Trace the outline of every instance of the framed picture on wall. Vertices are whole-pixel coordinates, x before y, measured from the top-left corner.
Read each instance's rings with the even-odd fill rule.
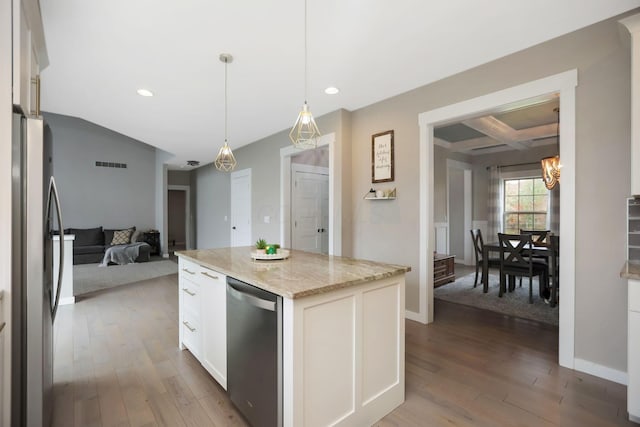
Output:
[[[377,183],[394,181],[394,131],[391,130],[372,135],[372,183]]]

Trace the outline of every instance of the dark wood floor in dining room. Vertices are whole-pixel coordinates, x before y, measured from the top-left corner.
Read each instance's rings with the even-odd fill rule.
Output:
[[[406,322],[406,401],[375,426],[586,426],[633,425],[626,420],[626,387],[557,366],[557,328],[443,301],[435,301],[435,323],[426,326],[412,321]],[[224,391],[206,372],[189,352],[177,349],[177,274],[102,291],[89,295],[72,306],[61,307],[55,326],[54,426],[246,426],[226,396]]]

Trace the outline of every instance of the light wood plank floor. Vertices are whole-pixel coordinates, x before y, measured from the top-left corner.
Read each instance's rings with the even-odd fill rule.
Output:
[[[557,363],[557,328],[441,301],[435,301],[436,322],[428,326],[407,320],[406,335],[406,402],[378,423],[379,427],[398,426],[552,426],[587,426],[632,425],[626,421],[626,387],[559,367]],[[187,351],[178,351],[177,274],[98,292],[87,296],[72,306],[61,306],[55,326],[55,347],[54,426],[243,426],[247,425],[232,406],[224,391]]]

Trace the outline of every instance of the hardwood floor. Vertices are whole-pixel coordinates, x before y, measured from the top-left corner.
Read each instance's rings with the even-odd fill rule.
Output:
[[[436,322],[427,326],[408,320],[406,326],[406,402],[375,425],[383,427],[394,426],[482,425],[487,426],[574,426],[634,425],[626,421],[626,387],[590,376],[562,368],[557,365],[557,328],[464,306],[435,300]],[[188,352],[177,349],[177,274],[89,294],[72,306],[61,306],[55,326],[54,426],[243,426],[247,425],[230,403],[224,391]]]

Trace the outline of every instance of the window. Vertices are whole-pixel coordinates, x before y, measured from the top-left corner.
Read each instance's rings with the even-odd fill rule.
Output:
[[[520,234],[520,229],[533,230],[543,230],[547,229],[547,223],[549,200],[549,193],[540,177],[536,178],[512,179],[504,180],[504,207],[503,228],[505,233],[510,234]]]

